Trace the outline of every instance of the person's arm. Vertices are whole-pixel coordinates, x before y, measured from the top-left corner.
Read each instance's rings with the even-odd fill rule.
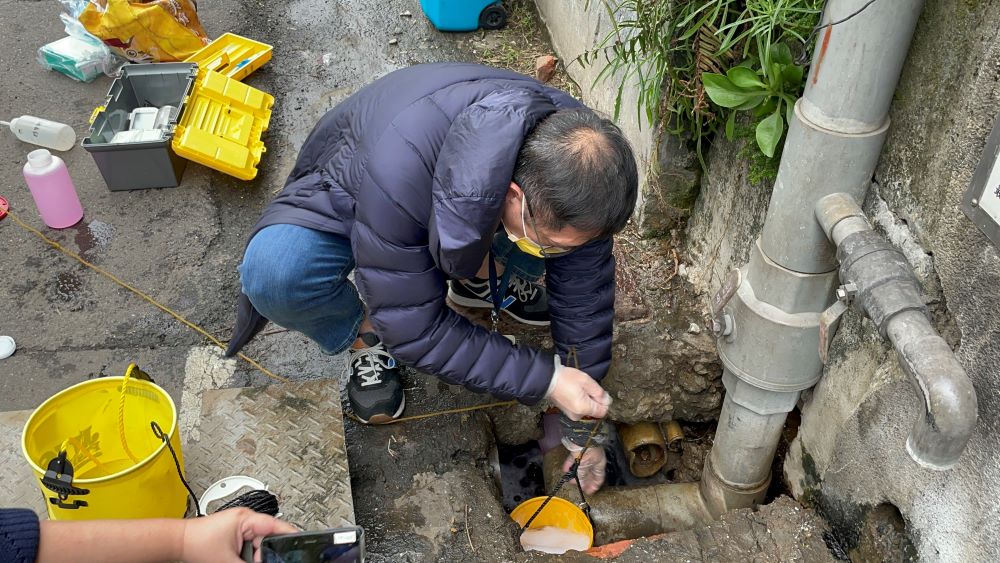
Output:
[[[39,535],[39,523],[37,515],[32,510],[15,508],[0,508],[0,561],[7,563],[32,563],[35,559],[38,547]]]
[[[559,355],[564,359],[563,363],[572,367],[577,367],[569,357],[570,350],[574,349],[579,362],[579,368],[599,382],[606,375],[611,363],[615,292],[615,264],[612,239],[606,239],[591,242],[566,255],[546,260],[546,284],[550,312],[552,337]]]
[[[257,549],[264,536],[297,532],[293,526],[267,515],[257,513],[247,508],[234,508],[196,519],[101,520],[85,521],[42,521],[37,563],[72,561],[80,563],[133,563],[179,561],[190,563],[210,562],[241,563],[240,553],[244,541],[252,541]]]
[[[445,299],[447,288],[444,274],[435,268],[430,255],[426,253],[427,269],[409,268],[405,254],[413,249],[396,249],[386,246],[375,252],[366,253],[363,248],[356,252],[358,266],[355,273],[357,286],[369,310],[369,316],[378,334],[392,355],[408,366],[437,376],[450,383],[463,385],[476,392],[488,392],[500,398],[516,398],[527,404],[534,404],[546,396],[555,368],[553,356],[525,346],[514,346],[503,336],[478,326],[449,308]]]

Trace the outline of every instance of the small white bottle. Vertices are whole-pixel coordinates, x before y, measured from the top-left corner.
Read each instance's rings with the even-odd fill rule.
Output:
[[[15,136],[22,141],[60,151],[67,151],[73,148],[76,142],[76,135],[74,130],[68,125],[32,116],[21,116],[10,121],[11,122],[0,121],[0,125],[7,125]]]

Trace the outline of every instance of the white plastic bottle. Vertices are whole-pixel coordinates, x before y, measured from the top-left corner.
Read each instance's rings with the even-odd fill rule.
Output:
[[[15,136],[22,141],[60,151],[68,151],[76,144],[76,132],[68,125],[32,116],[21,116],[10,121],[11,122],[0,121],[0,125],[7,125]]]

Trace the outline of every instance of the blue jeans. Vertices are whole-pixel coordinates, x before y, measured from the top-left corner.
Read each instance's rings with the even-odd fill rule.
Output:
[[[239,268],[243,292],[262,315],[278,325],[302,333],[314,341],[328,354],[336,354],[348,348],[355,339],[365,314],[365,309],[355,286],[347,277],[355,266],[350,240],[342,236],[294,225],[280,224],[265,227],[250,240]],[[494,237],[493,251],[497,261],[503,264],[514,274],[528,280],[536,280],[544,274],[544,260],[524,254],[501,232]]]

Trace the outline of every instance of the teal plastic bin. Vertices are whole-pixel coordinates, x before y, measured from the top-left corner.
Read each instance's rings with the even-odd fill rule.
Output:
[[[500,29],[506,25],[507,14],[501,3],[496,0],[421,0],[421,6],[426,16],[438,30],[455,32],[472,31],[481,28],[493,30]]]

